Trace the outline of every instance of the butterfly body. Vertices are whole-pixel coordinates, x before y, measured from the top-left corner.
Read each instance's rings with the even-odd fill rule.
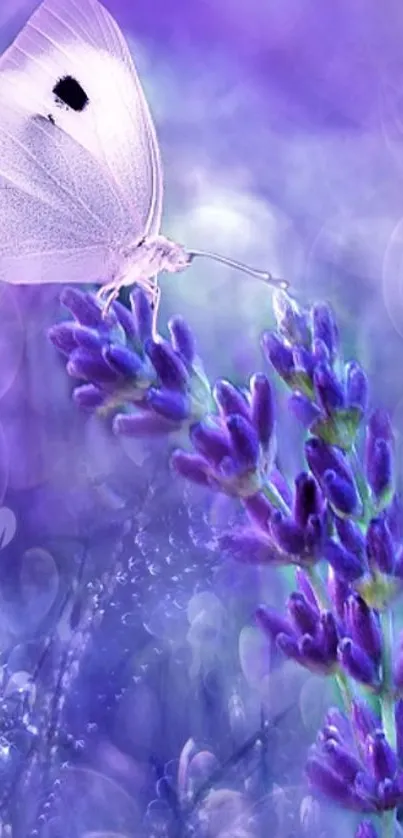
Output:
[[[158,297],[157,278],[160,272],[175,273],[185,270],[189,266],[192,257],[181,245],[161,235],[146,237],[141,241],[124,248],[120,255],[121,260],[111,280],[100,288],[99,297],[107,300],[107,309],[117,296],[121,288],[126,286],[141,285],[150,295],[156,304]]]

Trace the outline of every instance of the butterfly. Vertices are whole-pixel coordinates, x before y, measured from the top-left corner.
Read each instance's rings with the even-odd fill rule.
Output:
[[[286,288],[289,283],[224,257],[206,252],[190,250],[160,234],[163,194],[163,178],[160,152],[153,120],[126,41],[110,13],[96,0],[44,0],[0,59],[0,280],[10,283],[92,283],[101,285],[98,295],[108,309],[122,287],[138,283],[157,301],[158,297],[158,274],[162,271],[173,273],[186,269],[197,256],[206,256],[243,271],[274,286]]]

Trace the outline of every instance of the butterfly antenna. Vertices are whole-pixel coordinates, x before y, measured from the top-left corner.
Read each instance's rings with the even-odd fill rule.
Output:
[[[204,251],[193,250],[188,252],[190,262],[195,258],[202,257],[207,258],[236,269],[276,288],[283,290],[287,290],[289,287],[289,281],[282,279],[273,277],[271,273],[252,268],[240,262],[224,257],[220,255]]]

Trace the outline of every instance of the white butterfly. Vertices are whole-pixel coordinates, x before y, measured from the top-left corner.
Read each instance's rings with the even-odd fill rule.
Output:
[[[187,267],[195,256],[208,256],[245,271],[273,285],[286,287],[288,283],[219,256],[198,251],[189,251],[159,234],[162,210],[163,182],[160,155],[152,118],[127,45],[115,21],[98,0],[44,0],[0,60],[0,280],[12,283],[99,283],[108,307],[122,286],[138,283],[155,296],[157,292],[157,275],[160,271],[177,272]]]

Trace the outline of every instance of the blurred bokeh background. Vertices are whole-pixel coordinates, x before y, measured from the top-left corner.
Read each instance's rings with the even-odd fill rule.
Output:
[[[171,486],[164,461],[145,445],[122,445],[111,439],[106,423],[80,416],[70,401],[71,383],[46,336],[46,328],[61,317],[56,287],[0,290],[0,487],[1,491],[0,620],[5,688],[14,713],[14,692],[37,705],[27,684],[38,671],[43,692],[37,726],[48,713],[47,734],[37,749],[35,732],[13,747],[11,780],[5,764],[0,805],[9,813],[14,796],[28,789],[26,808],[14,805],[15,836],[39,834],[59,838],[108,829],[134,836],[149,805],[160,767],[175,760],[189,735],[217,745],[221,757],[257,724],[261,697],[259,672],[239,668],[238,640],[262,591],[274,600],[279,591],[277,578],[237,580],[235,569],[216,575],[207,545],[209,528],[197,504],[183,499],[181,489]],[[388,406],[394,415],[400,452],[403,403],[403,13],[399,0],[322,1],[226,0],[108,0],[106,4],[127,35],[155,118],[165,170],[164,232],[191,247],[213,250],[286,277],[300,300],[328,299],[335,308],[347,357],[358,357],[371,376],[371,402]],[[221,266],[201,262],[180,276],[162,277],[161,332],[172,313],[184,314],[193,329],[209,376],[226,375],[239,384],[262,365],[258,334],[272,322],[270,290]],[[270,777],[299,778],[301,759],[296,758],[291,719],[271,744]],[[31,0],[1,0],[0,47],[7,46],[35,6]],[[68,776],[56,810],[44,810],[57,769],[47,770],[57,728]],[[278,431],[285,470],[291,475],[300,465],[285,417]],[[80,625],[81,667],[58,682],[76,625]],[[321,708],[311,704],[318,684],[307,683],[302,703],[309,732],[319,720]],[[278,791],[275,808],[278,837],[295,834],[292,818],[287,828],[288,804]],[[165,800],[146,823],[144,835],[183,835],[161,831],[169,807]],[[281,681],[282,708],[291,705],[301,686],[287,669]],[[66,812],[80,796],[84,803],[74,824],[65,825]],[[241,650],[259,642],[253,633],[242,634]],[[23,769],[31,752],[36,754],[28,779]],[[98,804],[106,796],[114,802],[107,814]],[[266,672],[259,648],[251,655]],[[70,593],[79,592],[72,618]],[[94,628],[92,606],[101,613]]]

